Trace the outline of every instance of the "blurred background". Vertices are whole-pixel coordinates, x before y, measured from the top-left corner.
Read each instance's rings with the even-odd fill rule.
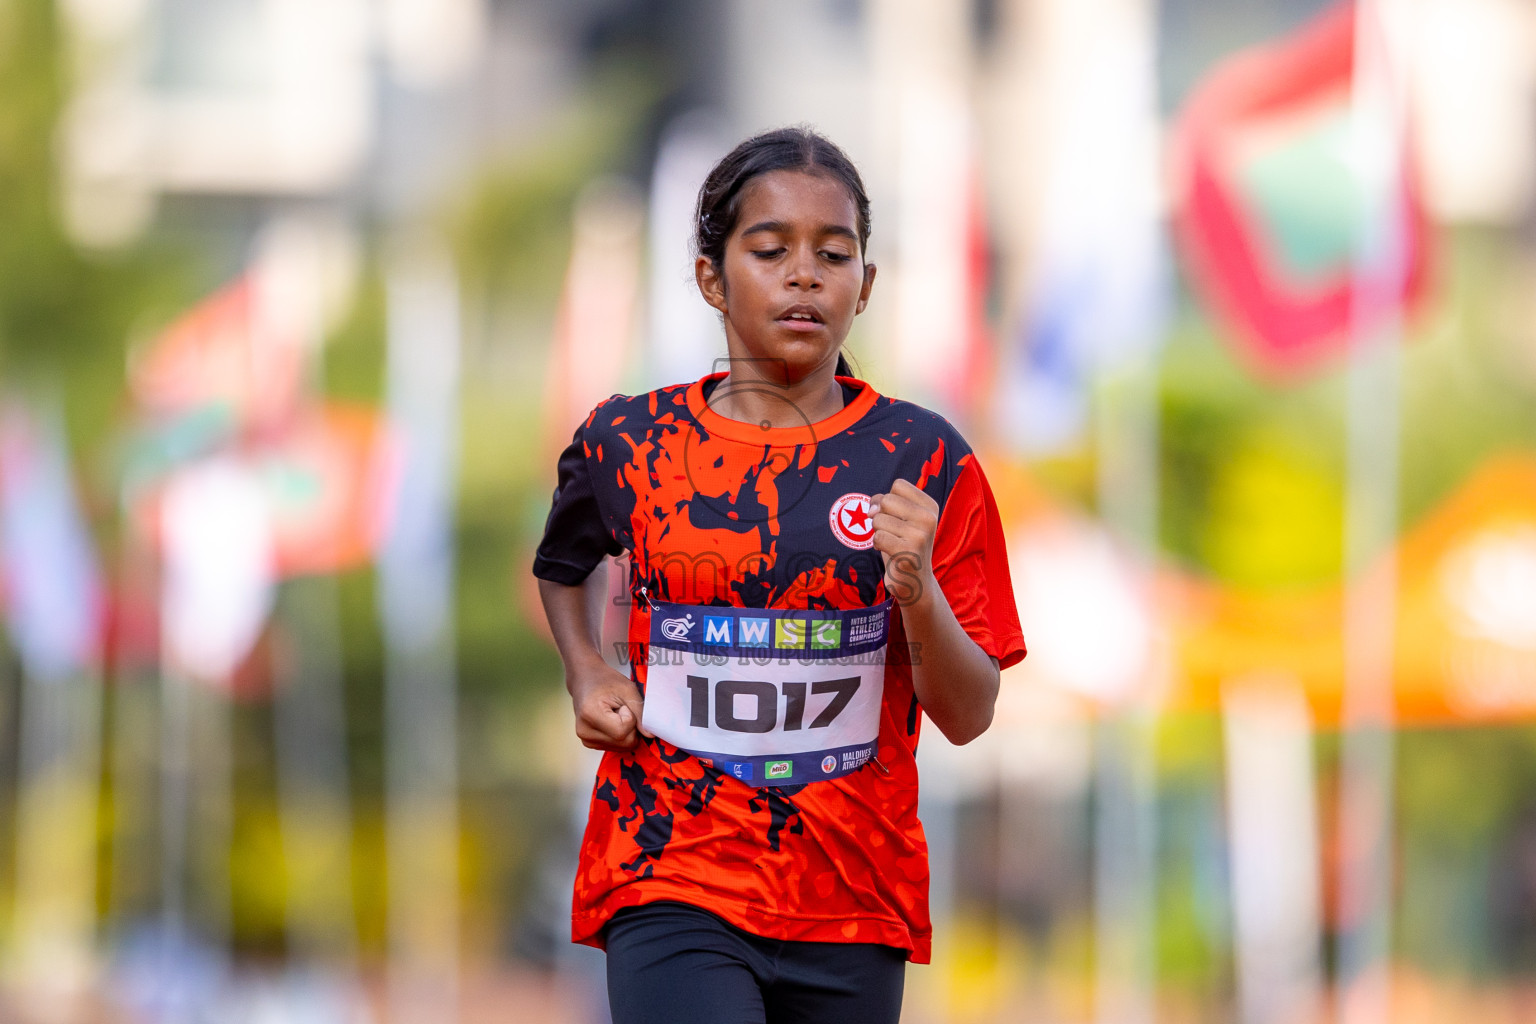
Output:
[[[568,944],[569,892],[594,761],[579,745],[529,570],[564,440],[597,399],[700,377],[724,350],[717,322],[693,289],[688,241],[694,195],[709,165],[748,133],[810,123],[848,149],[870,185],[878,286],[848,345],[854,366],[879,389],[938,408],[977,446],[1001,508],[1029,659],[1006,674],[994,728],[965,749],[924,737],[922,810],[932,850],[935,964],[908,970],[909,1022],[1348,1022],[1536,1019],[1536,5],[1526,0],[651,0],[0,0],[0,1019],[32,1022],[604,1022],[601,954]]]

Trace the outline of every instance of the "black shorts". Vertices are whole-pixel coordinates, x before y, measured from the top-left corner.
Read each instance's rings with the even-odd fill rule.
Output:
[[[803,942],[769,939],[750,934],[697,907],[675,902],[660,902],[620,910],[606,926],[608,990],[613,1024],[892,1024],[900,1019],[906,951],[878,944]]]

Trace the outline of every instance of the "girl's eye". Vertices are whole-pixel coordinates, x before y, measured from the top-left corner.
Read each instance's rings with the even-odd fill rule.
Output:
[[[753,250],[753,255],[760,259],[771,259],[781,254],[785,251],[782,247],[766,250]]]

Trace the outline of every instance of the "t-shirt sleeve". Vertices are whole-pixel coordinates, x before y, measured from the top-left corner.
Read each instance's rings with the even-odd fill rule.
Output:
[[[558,462],[558,480],[543,536],[534,558],[533,573],[538,578],[570,586],[580,585],[607,555],[617,555],[623,550],[605,526],[588,463],[584,424],[576,430],[571,444],[562,453]]]
[[[960,471],[941,511],[934,542],[934,572],[943,593],[962,628],[988,654],[998,659],[1004,669],[1022,660],[1026,653],[1013,590],[1001,519],[992,492],[973,453],[960,459]]]

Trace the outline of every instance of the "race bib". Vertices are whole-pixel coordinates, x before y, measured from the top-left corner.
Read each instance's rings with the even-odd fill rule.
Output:
[[[643,724],[655,735],[753,786],[788,785],[837,778],[856,770],[874,755],[879,729],[891,601],[856,610],[790,611],[657,603],[653,606]]]

